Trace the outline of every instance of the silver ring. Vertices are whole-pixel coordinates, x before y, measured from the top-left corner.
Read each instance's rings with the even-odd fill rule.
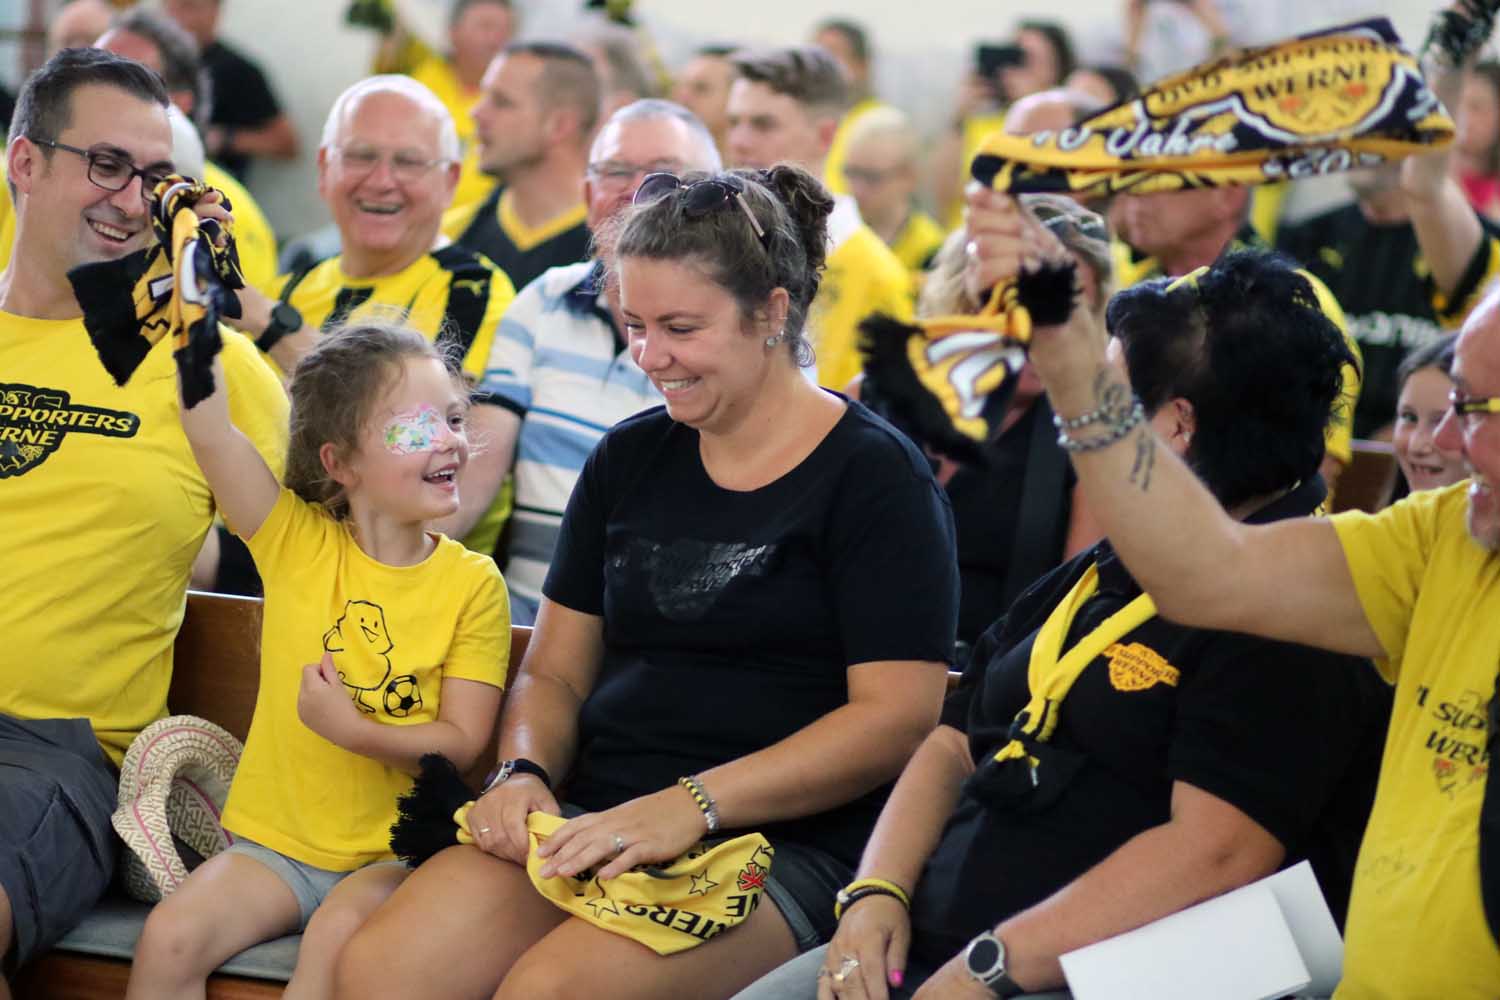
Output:
[[[478,833],[487,835],[491,832],[489,827],[478,827]]]
[[[623,837],[618,834],[613,834],[613,842],[616,855],[624,852],[627,846]]]
[[[860,961],[855,957],[846,955],[842,957],[838,972],[834,973],[831,977],[834,982],[842,983],[856,969],[860,967]]]

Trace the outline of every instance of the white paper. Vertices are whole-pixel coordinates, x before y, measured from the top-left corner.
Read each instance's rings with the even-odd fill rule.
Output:
[[[1061,963],[1075,1000],[1270,1000],[1303,990],[1312,981],[1273,889],[1263,880],[1123,934],[1061,956]]]
[[[1315,996],[1326,996],[1332,993],[1342,974],[1343,942],[1309,863],[1304,861],[1261,881],[1272,889],[1311,978],[1311,983],[1304,992]]]

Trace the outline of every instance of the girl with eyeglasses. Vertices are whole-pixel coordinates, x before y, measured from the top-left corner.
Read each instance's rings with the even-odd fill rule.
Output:
[[[593,452],[568,505],[530,648],[506,707],[499,752],[509,762],[466,817],[474,844],[450,848],[423,864],[352,943],[342,966],[344,995],[728,997],[783,961],[830,939],[836,893],[847,884],[890,783],[938,717],[955,625],[958,590],[951,514],[924,455],[863,405],[819,388],[803,370],[814,360],[802,330],[823,263],[831,198],[812,176],[782,165],[765,172],[646,177],[626,217],[600,237],[634,357],[666,402],[611,428]],[[638,866],[670,862],[698,843],[756,830],[775,848],[769,873],[732,873],[748,917],[670,958],[553,907],[527,878],[529,812],[571,817],[537,852],[541,878],[590,874],[602,884]],[[423,954],[421,964],[384,961],[396,952]]]

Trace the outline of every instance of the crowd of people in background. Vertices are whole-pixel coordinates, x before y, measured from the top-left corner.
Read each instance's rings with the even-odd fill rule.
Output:
[[[797,46],[709,38],[672,65],[621,3],[568,37],[537,37],[511,0],[451,0],[442,45],[421,39],[386,2],[353,3],[349,19],[381,33],[375,63],[329,107],[314,158],[327,228],[278,236],[258,204],[258,162],[300,156],[276,76],[220,37],[223,0],[66,0],[47,22],[48,57],[13,97],[0,207],[0,559],[8,571],[0,729],[0,937],[9,971],[47,951],[107,890],[119,849],[110,826],[119,766],[134,736],[163,714],[186,588],[265,598],[261,688],[246,751],[222,823],[237,840],[152,913],[136,953],[131,997],[195,997],[222,960],[268,937],[304,934],[287,996],[1011,997],[1065,986],[1059,956],[1308,859],[1350,946],[1340,998],[1492,997],[1500,976],[1500,675],[1500,296],[1500,62],[1482,57],[1430,81],[1458,123],[1453,146],[1348,174],[1348,201],[1288,219],[1289,182],[1080,199],[981,190],[968,168],[985,137],[1062,130],[1242,41],[1245,3],[1125,0],[1116,58],[1088,63],[1057,21],[985,26],[951,108],[914,116],[879,93],[879,42],[852,16],[817,20]],[[208,399],[187,406],[167,338],[118,386],[102,368],[69,272],[152,248],[151,186],[175,172],[208,184],[198,215],[230,227],[242,276]],[[996,398],[990,435],[960,455],[909,423],[890,371],[872,363],[862,321],[976,314],[995,285],[1039,266],[1072,269],[1079,295]],[[689,855],[699,841],[752,831],[775,853],[732,925],[671,958],[557,906],[540,888],[549,878],[606,879]],[[498,727],[499,759],[453,845],[412,871],[388,851],[385,836],[426,752],[473,766]],[[1393,469],[1377,500],[1333,519],[1371,461]],[[510,625],[535,626],[525,662],[507,663]],[[1426,951],[1398,939],[1397,923],[1442,929]],[[539,839],[531,814],[567,820]]]

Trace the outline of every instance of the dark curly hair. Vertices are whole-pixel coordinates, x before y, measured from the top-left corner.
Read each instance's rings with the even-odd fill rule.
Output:
[[[1343,368],[1358,365],[1337,326],[1320,310],[1312,286],[1289,259],[1269,252],[1243,251],[1230,254],[1194,279],[1155,279],[1116,294],[1107,307],[1106,322],[1111,333],[1122,340],[1134,390],[1151,414],[1174,398],[1185,398],[1194,408],[1196,429],[1185,459],[1226,508],[1287,489],[1317,472],[1324,454],[1324,434],[1336,407],[1351,405],[1343,395]]]
[[[792,165],[779,165],[767,170],[737,170],[724,174],[690,173],[682,176],[684,187],[624,214],[598,241],[609,267],[611,280],[617,280],[619,259],[634,256],[657,260],[690,261],[704,268],[710,279],[734,296],[742,313],[748,317],[763,309],[773,289],[785,288],[790,301],[783,334],[798,365],[805,367],[813,363],[813,351],[803,332],[807,312],[819,288],[826,252],[828,219],[834,201],[816,177]],[[737,205],[701,214],[690,213],[683,193],[692,183],[715,177],[729,177],[743,186],[744,200],[766,234],[764,246]]]

